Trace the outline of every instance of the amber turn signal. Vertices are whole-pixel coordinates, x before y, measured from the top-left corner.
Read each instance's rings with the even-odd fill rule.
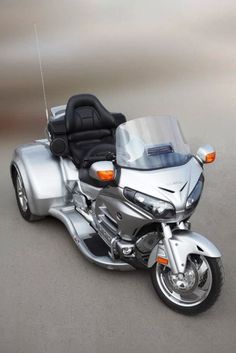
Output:
[[[216,152],[211,152],[213,153],[208,153],[205,158],[205,163],[211,163],[215,161],[216,156]]]
[[[168,265],[168,260],[169,259],[158,256],[156,262],[161,264],[164,265]]]
[[[113,170],[105,170],[103,171],[97,171],[97,175],[99,179],[99,180],[104,181],[110,181],[114,180],[115,176],[115,174]]]

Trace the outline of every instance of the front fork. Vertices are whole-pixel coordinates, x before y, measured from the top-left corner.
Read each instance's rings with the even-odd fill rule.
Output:
[[[174,242],[169,239],[173,239],[172,236],[173,236],[172,231],[169,225],[162,223],[163,237],[163,242],[165,249],[165,250],[169,263],[171,269],[173,274],[177,274],[183,272],[184,272],[185,264],[180,263],[176,260],[175,253],[173,246],[178,246],[178,243],[172,243]],[[185,229],[185,228],[183,221],[180,225],[180,229]]]

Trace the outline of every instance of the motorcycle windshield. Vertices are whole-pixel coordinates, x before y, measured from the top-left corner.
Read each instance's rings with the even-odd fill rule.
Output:
[[[165,168],[183,165],[191,158],[190,148],[186,143],[182,134],[178,121],[172,117],[144,117],[129,121],[119,126],[116,131],[116,154],[117,164],[122,167],[133,169],[146,170]]]

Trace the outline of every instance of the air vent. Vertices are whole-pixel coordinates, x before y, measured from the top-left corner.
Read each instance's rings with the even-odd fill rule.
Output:
[[[175,191],[161,187],[158,188],[160,189],[170,193],[175,193]]]
[[[152,156],[159,155],[163,154],[170,153],[174,152],[173,148],[171,144],[164,144],[160,145],[154,145],[147,148],[147,152],[148,156]]]
[[[106,232],[106,241],[108,240],[109,245],[112,239],[112,238],[116,236],[118,231],[118,226],[116,222],[112,217],[108,211],[106,206],[100,206],[99,208],[99,212],[98,217],[100,230],[102,229],[104,233],[104,237]]]
[[[188,182],[186,182],[180,190],[181,193],[185,187],[186,186]]]

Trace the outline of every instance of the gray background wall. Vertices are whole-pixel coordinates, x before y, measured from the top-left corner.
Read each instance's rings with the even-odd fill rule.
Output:
[[[44,107],[42,99],[41,85],[34,34],[33,23],[37,24],[40,40],[41,52],[44,68],[46,89],[49,106],[65,103],[70,95],[81,92],[92,92],[99,96],[107,107],[114,110],[123,110],[130,118],[145,114],[173,114],[192,123],[201,118],[222,121],[226,118],[233,119],[235,107],[234,91],[235,87],[236,61],[235,37],[236,33],[236,5],[234,0],[219,1],[215,0],[198,1],[192,0],[173,1],[169,0],[148,1],[136,0],[103,0],[31,1],[1,1],[0,22],[1,53],[0,60],[0,129],[11,133],[13,128],[23,129],[44,125]]]

